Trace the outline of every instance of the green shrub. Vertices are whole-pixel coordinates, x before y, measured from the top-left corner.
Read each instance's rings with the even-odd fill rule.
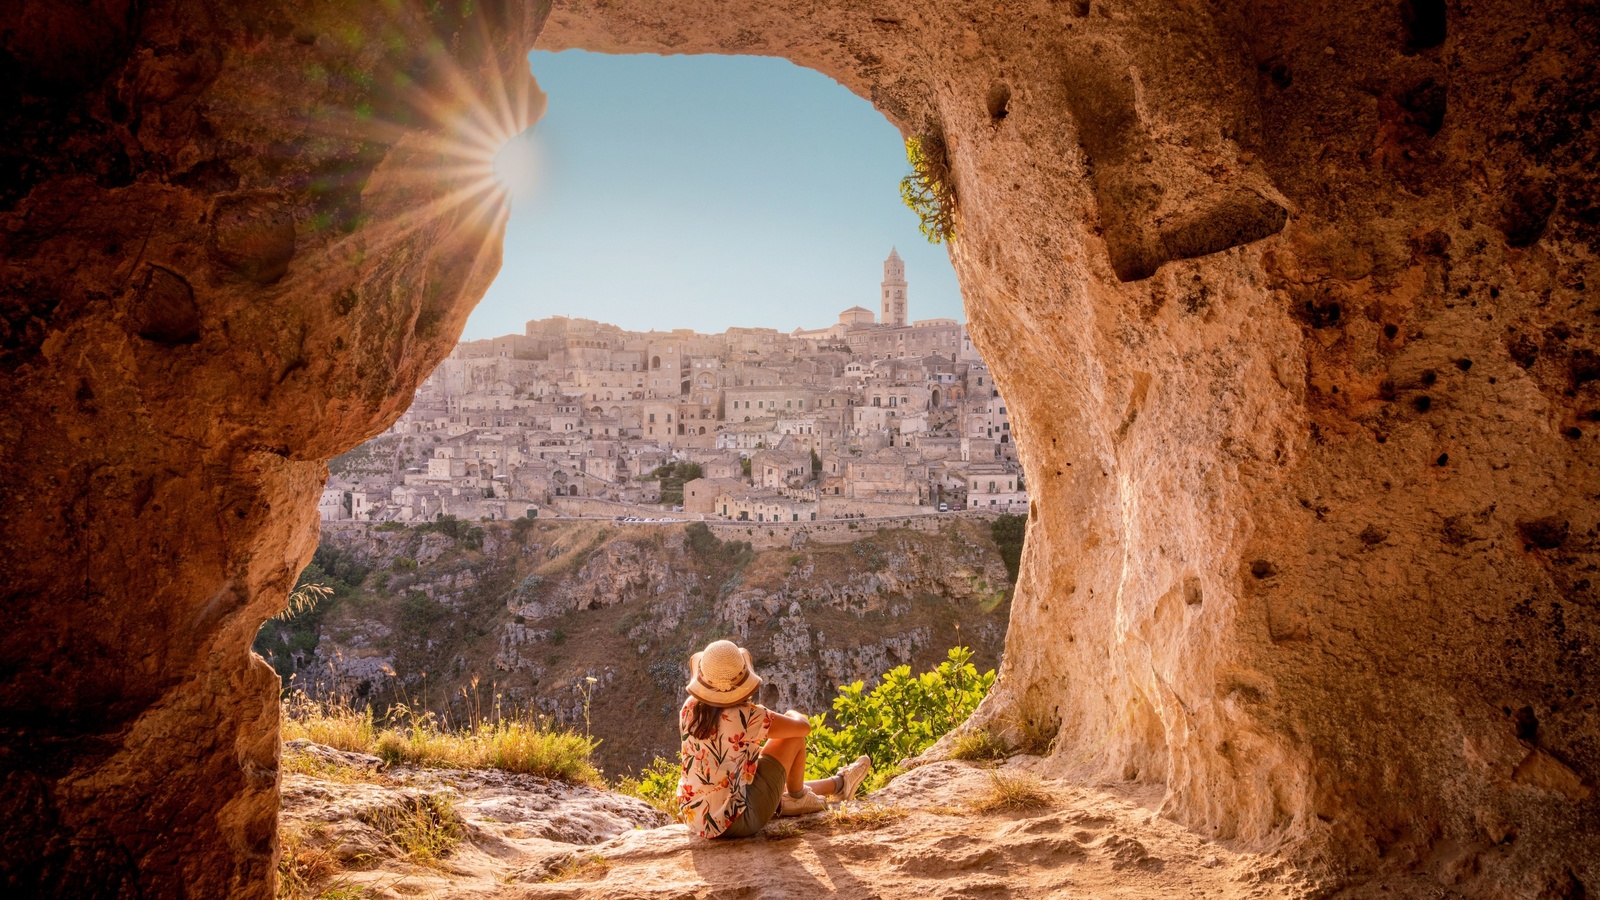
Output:
[[[1000,555],[1007,569],[1011,582],[1015,585],[1020,569],[1020,564],[1026,533],[1027,517],[1017,514],[1000,514],[991,525],[991,535],[997,546]]]
[[[481,526],[476,526],[454,516],[440,513],[434,521],[415,525],[414,532],[418,534],[433,532],[444,534],[461,543],[470,549],[481,550],[485,533]]]
[[[635,776],[626,776],[618,780],[614,788],[617,792],[642,799],[671,817],[676,821],[681,820],[677,794],[681,770],[678,761],[657,757]]]
[[[995,671],[980,674],[971,663],[973,653],[964,646],[950,649],[947,660],[932,671],[913,676],[909,666],[899,666],[885,673],[879,685],[868,692],[862,680],[842,687],[832,706],[837,728],[827,725],[825,714],[812,717],[812,730],[807,740],[807,778],[829,777],[841,766],[865,753],[873,762],[874,771],[866,786],[869,790],[882,785],[895,773],[896,764],[921,752],[969,717],[994,683]]]
[[[953,178],[950,168],[947,149],[942,136],[936,133],[906,139],[907,158],[913,173],[903,178],[900,185],[902,200],[919,217],[919,230],[932,243],[937,244],[955,239],[955,198]]]
[[[651,474],[660,481],[660,501],[665,504],[681,505],[683,498],[683,484],[703,477],[702,467],[697,463],[680,461],[676,463],[660,466]]]
[[[722,543],[704,522],[693,522],[685,527],[686,542],[690,550],[698,556],[709,556],[719,553],[722,548]]]

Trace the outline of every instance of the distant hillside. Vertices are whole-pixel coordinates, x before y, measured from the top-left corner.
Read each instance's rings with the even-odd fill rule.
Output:
[[[310,614],[264,626],[256,647],[293,684],[321,693],[337,692],[384,711],[395,701],[421,705],[458,720],[493,707],[531,709],[582,730],[587,688],[590,728],[604,740],[599,760],[611,772],[628,770],[676,748],[675,711],[681,700],[688,654],[716,638],[730,637],[751,648],[764,680],[760,701],[779,709],[825,710],[838,684],[873,677],[897,664],[931,668],[956,644],[971,646],[982,669],[996,665],[1009,615],[1009,574],[993,535],[1012,533],[985,520],[950,517],[934,534],[906,528],[869,531],[852,542],[755,551],[746,541],[720,540],[704,525],[636,525],[554,520],[471,524],[451,519],[418,527],[360,526],[328,529],[301,582],[328,584],[335,594]]]

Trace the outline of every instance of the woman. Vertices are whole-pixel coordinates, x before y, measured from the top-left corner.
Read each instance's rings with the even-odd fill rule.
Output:
[[[678,798],[681,814],[692,832],[706,838],[737,838],[757,834],[775,814],[800,815],[825,809],[824,794],[842,800],[852,799],[870,769],[870,760],[864,755],[830,778],[805,782],[806,737],[811,727],[807,717],[793,710],[781,715],[749,701],[762,680],[754,671],[749,653],[728,640],[713,642],[690,659],[689,696],[680,711],[681,771]]]

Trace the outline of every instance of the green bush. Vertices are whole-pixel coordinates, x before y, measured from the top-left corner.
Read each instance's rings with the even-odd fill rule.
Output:
[[[678,761],[665,758],[656,758],[635,776],[625,776],[616,783],[615,788],[617,792],[644,800],[676,820],[680,820],[680,812],[677,800],[677,794],[681,770]]]
[[[722,543],[704,522],[693,522],[685,527],[686,541],[690,550],[698,556],[709,556],[719,553],[722,548]]]
[[[991,534],[1006,567],[1011,582],[1015,584],[1019,574],[1021,557],[1025,539],[1027,521],[1025,516],[1014,514],[1000,514],[991,525]]]
[[[899,666],[885,673],[879,685],[868,692],[862,680],[842,687],[832,706],[837,728],[827,726],[826,715],[814,716],[807,744],[807,778],[823,778],[832,775],[839,767],[865,753],[872,760],[874,773],[868,784],[869,790],[882,784],[897,771],[896,764],[919,753],[969,717],[994,683],[995,671],[980,674],[971,662],[973,653],[964,646],[950,649],[947,660],[930,672],[913,676],[909,666]]]
[[[698,463],[680,461],[658,467],[651,475],[660,480],[660,501],[665,504],[681,505],[683,498],[683,484],[703,477],[702,467]]]
[[[472,525],[468,522],[451,515],[440,513],[434,521],[416,525],[414,531],[418,534],[433,532],[444,534],[474,550],[481,550],[485,533],[482,527]]]
[[[935,133],[906,139],[907,158],[913,173],[902,179],[900,186],[903,203],[919,216],[919,230],[932,243],[937,244],[955,239],[955,200],[953,176],[950,169],[947,149],[942,136]]]

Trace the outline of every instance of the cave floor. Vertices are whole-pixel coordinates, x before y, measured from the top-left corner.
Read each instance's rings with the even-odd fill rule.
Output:
[[[1038,778],[1029,771],[1037,760],[1020,756],[997,768],[959,762],[931,763],[902,776],[872,797],[817,816],[775,819],[761,836],[740,841],[710,842],[691,838],[683,825],[652,826],[663,819],[639,801],[596,790],[472,773],[406,773],[338,782],[296,773],[285,777],[284,823],[299,836],[314,834],[326,848],[343,841],[342,861],[297,897],[604,898],[1035,898],[1298,898],[1320,893],[1300,874],[1275,857],[1237,852],[1158,816],[1159,790],[1131,791],[1121,786],[1092,787]],[[380,796],[419,790],[449,793],[464,830],[462,842],[444,858],[425,865],[393,854],[391,845],[358,821]],[[997,804],[1004,796],[1015,802],[1011,809]]]

